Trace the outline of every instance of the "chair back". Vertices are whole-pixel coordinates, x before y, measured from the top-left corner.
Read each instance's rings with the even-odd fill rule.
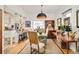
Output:
[[[28,34],[30,42],[30,44],[38,44],[38,37],[36,32],[33,32],[29,31]]]

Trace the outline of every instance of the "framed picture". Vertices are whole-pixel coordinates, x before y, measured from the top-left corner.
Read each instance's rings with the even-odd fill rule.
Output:
[[[55,21],[53,20],[46,20],[45,23],[45,28],[47,28],[49,24],[51,24],[53,29],[54,27],[55,29]]]
[[[62,18],[58,18],[57,20],[57,24],[59,27],[62,23]]]
[[[66,17],[68,18],[64,18],[64,24],[65,26],[69,26],[70,24],[70,17]]]
[[[78,29],[79,27],[79,10],[77,10],[76,15],[76,23]]]
[[[31,21],[25,21],[25,27],[31,27]]]

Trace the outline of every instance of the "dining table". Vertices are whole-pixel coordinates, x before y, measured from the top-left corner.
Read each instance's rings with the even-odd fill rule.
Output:
[[[47,36],[44,32],[43,34],[38,34],[38,37],[39,41],[45,44],[44,49],[44,54],[46,50],[47,40]]]

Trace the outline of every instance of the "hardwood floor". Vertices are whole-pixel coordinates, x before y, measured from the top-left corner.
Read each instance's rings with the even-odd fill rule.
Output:
[[[30,45],[29,40],[24,40],[26,41],[23,41],[15,46],[9,50],[6,54],[30,54]],[[48,39],[47,42],[46,50],[45,54],[67,54],[67,49],[62,49],[61,47],[59,48],[56,43],[58,43],[50,39]],[[69,53],[72,53],[71,49],[70,51],[69,49]],[[41,48],[41,50],[42,50],[42,49]]]
[[[21,52],[21,51],[26,45],[28,41],[29,40],[24,40],[26,41],[23,41],[19,43],[15,44],[15,46],[7,50],[7,52],[3,54],[17,54]]]
[[[54,42],[50,39],[48,39],[47,42],[46,50],[45,54],[62,54],[61,50],[60,50]],[[28,46],[27,44],[24,49],[19,53],[21,54],[30,54],[30,44],[28,42]],[[42,50],[41,48],[40,50]]]

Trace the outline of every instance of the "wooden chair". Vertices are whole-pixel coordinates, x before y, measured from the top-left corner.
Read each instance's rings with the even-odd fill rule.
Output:
[[[56,39],[56,30],[49,30],[48,33],[48,38],[51,39]]]
[[[35,53],[40,53],[40,49],[43,48],[44,48],[45,44],[44,46],[44,43],[40,43],[38,39],[38,36],[36,32],[28,32],[29,39],[30,43],[31,54],[35,51],[37,52]]]

